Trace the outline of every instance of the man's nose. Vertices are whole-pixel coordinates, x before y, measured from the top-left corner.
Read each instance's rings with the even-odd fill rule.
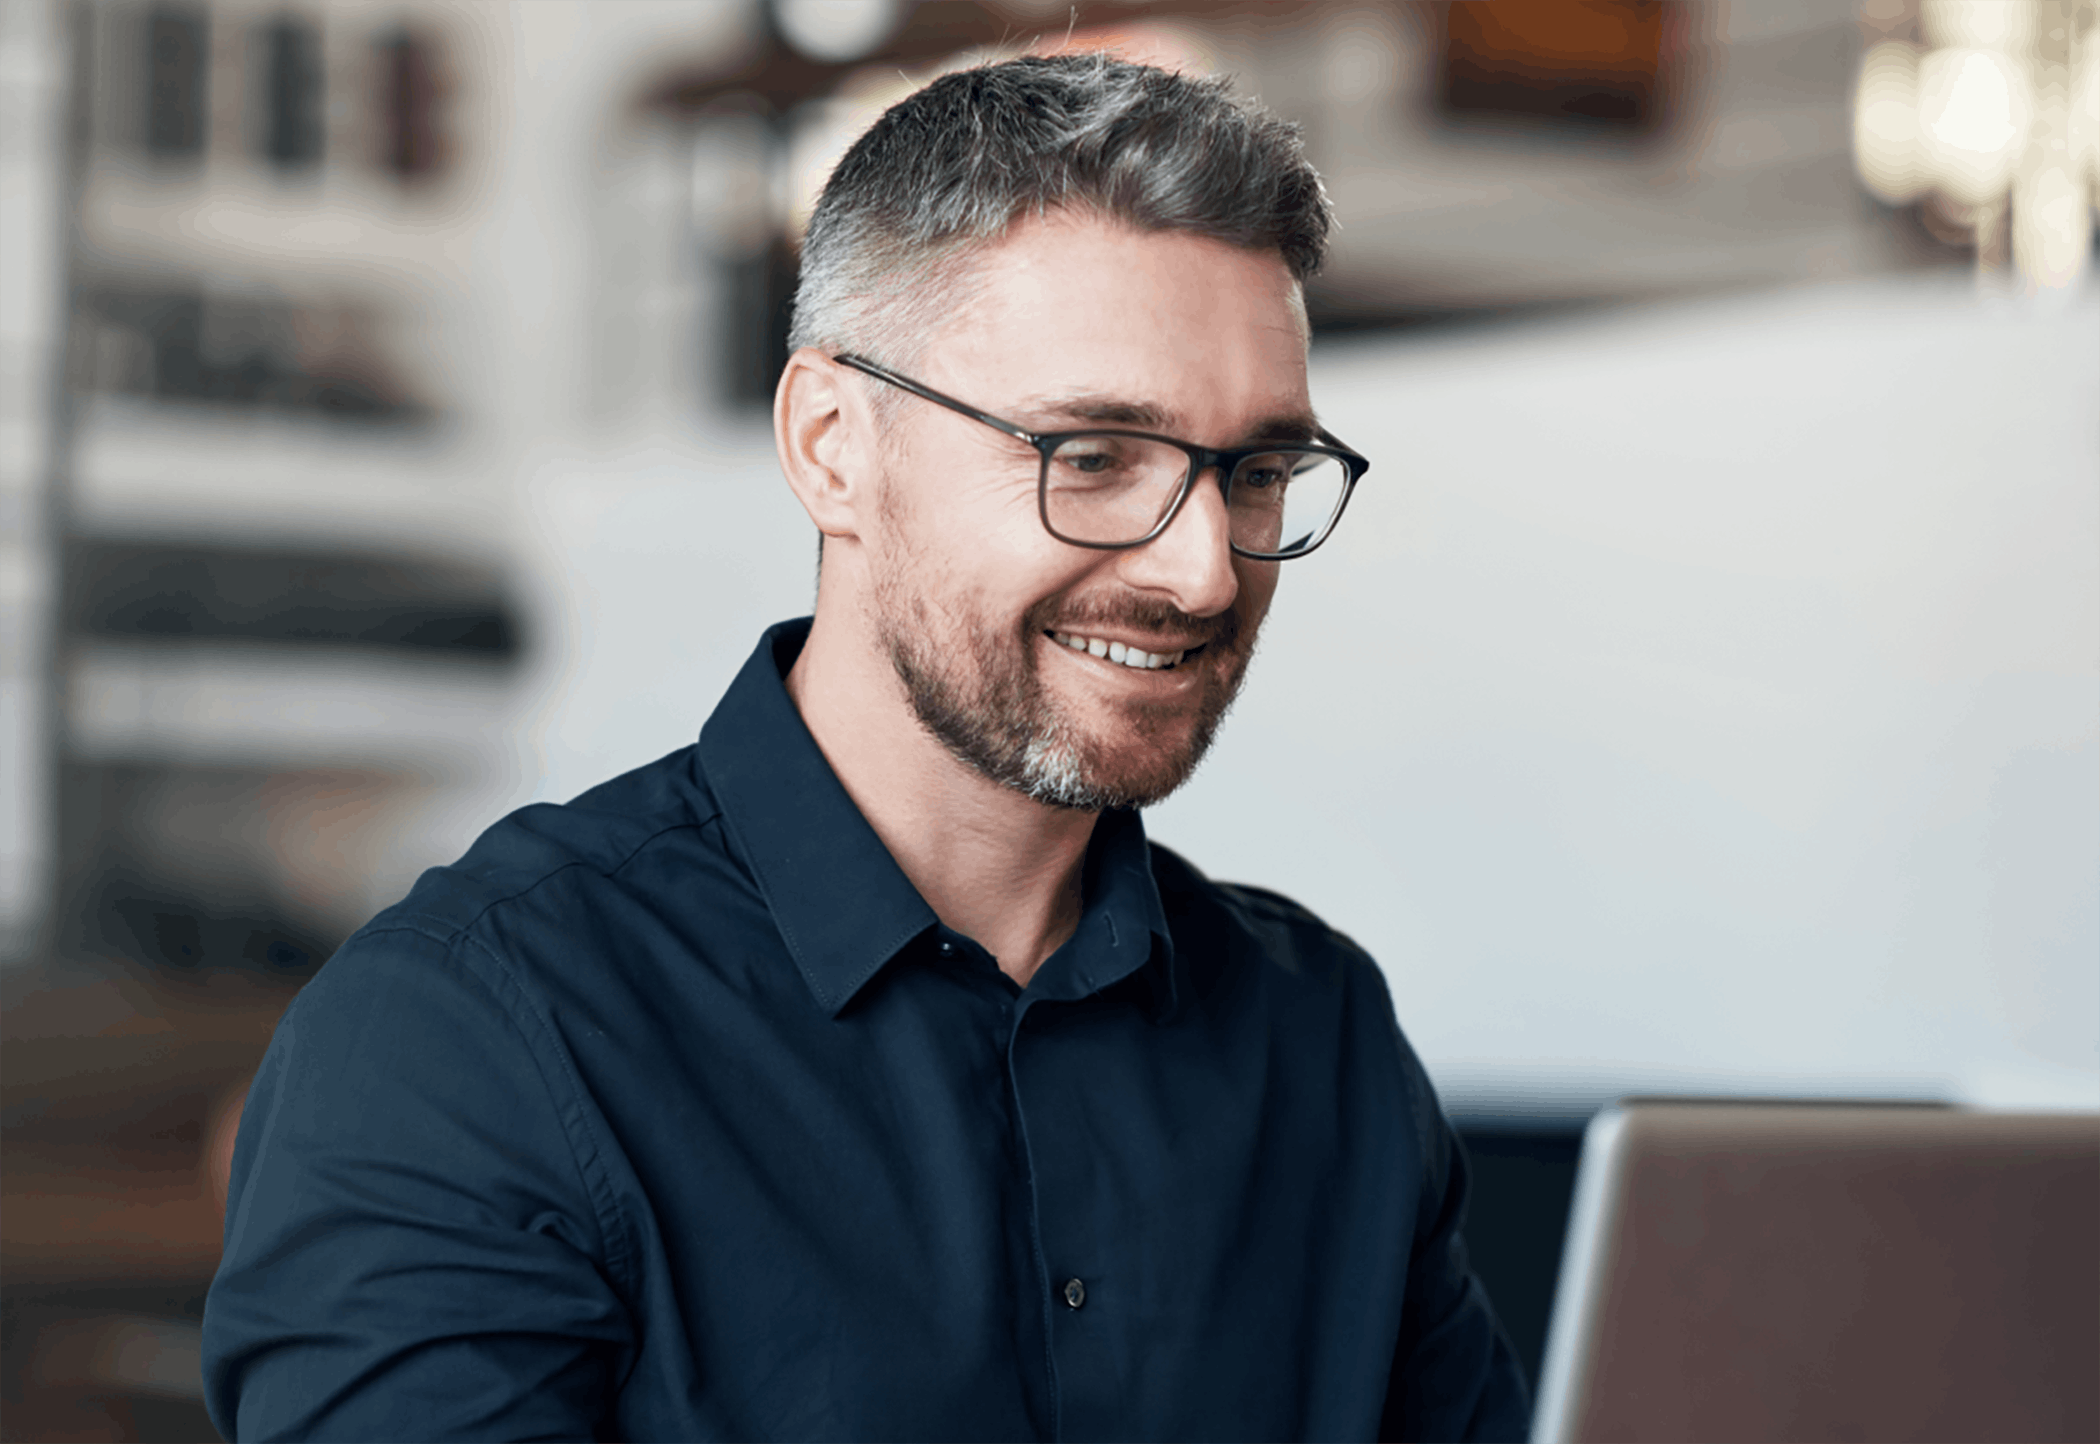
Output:
[[[1230,522],[1219,477],[1214,469],[1198,474],[1176,515],[1162,534],[1146,544],[1124,553],[1123,578],[1134,586],[1164,595],[1180,610],[1193,616],[1210,616],[1224,612],[1236,599],[1239,583],[1230,544]]]

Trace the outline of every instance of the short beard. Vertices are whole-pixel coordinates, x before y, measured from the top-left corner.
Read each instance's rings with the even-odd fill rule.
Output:
[[[936,638],[923,598],[899,606],[894,594],[884,598],[876,619],[882,641],[919,721],[951,754],[987,778],[1049,806],[1089,812],[1150,806],[1166,798],[1190,776],[1205,755],[1238,691],[1254,644],[1232,612],[1199,619],[1161,602],[1133,599],[1120,606],[1059,611],[1047,603],[1032,610],[1015,636],[1001,637],[989,628],[968,625],[960,636]],[[1131,746],[1088,736],[1047,695],[1042,685],[1036,640],[1054,621],[1067,631],[1090,626],[1201,637],[1206,653],[1217,651],[1225,663],[1212,672],[1187,739],[1170,744],[1162,734],[1181,720],[1134,708],[1127,715]]]

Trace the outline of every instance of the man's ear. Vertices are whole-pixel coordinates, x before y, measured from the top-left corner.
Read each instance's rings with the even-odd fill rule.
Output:
[[[821,534],[826,537],[851,537],[859,532],[861,509],[870,504],[875,471],[872,420],[862,397],[852,387],[846,370],[818,349],[804,347],[789,358],[777,388],[774,405],[775,444],[787,482]]]

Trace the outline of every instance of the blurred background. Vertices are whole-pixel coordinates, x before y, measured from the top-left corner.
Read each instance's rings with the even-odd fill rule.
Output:
[[[241,1091],[287,1001],[350,930],[511,806],[558,798],[689,742],[766,623],[810,608],[811,530],[776,475],[767,421],[803,219],[828,166],[875,113],[936,73],[991,54],[1104,46],[1186,70],[1221,71],[1302,125],[1343,220],[1331,266],[1312,288],[1314,394],[1329,425],[1375,463],[1336,539],[1288,573],[1246,696],[1209,763],[1149,824],[1210,872],[1292,892],[1371,949],[1474,1157],[1476,1256],[1529,1364],[1537,1363],[1582,1121],[1622,1094],[1855,1097],[2043,1109],[2100,1107],[2100,316],[2091,268],[2100,57],[2095,0],[1926,1],[1344,0],[1321,4],[993,0],[3,0],[0,22],[0,933],[5,1155],[0,1171],[0,1432],[15,1439],[214,1438],[197,1397],[198,1326]]]

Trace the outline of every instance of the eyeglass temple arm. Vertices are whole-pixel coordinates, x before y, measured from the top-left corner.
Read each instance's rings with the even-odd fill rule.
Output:
[[[864,358],[849,354],[839,354],[835,361],[937,405],[949,409],[1032,445],[1041,445],[1037,434],[906,378]]]

